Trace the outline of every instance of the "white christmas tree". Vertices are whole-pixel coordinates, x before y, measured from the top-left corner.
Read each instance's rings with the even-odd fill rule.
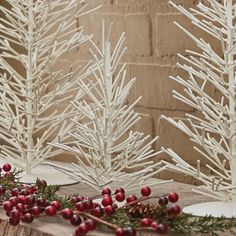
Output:
[[[209,173],[202,171],[200,160],[197,160],[195,167],[186,162],[171,149],[164,149],[172,158],[173,163],[162,162],[167,164],[168,169],[183,173],[191,176],[199,180],[202,184],[194,189],[195,192],[220,200],[220,202],[201,204],[203,205],[186,208],[186,211],[199,215],[211,214],[217,216],[224,214],[226,216],[236,216],[236,108],[236,77],[235,79],[236,65],[235,55],[236,53],[236,35],[235,30],[236,4],[231,0],[217,1],[219,0],[208,0],[206,3],[200,2],[196,9],[191,9],[188,11],[179,5],[171,4],[191,20],[193,25],[206,33],[219,42],[221,50],[218,51],[208,42],[198,38],[189,31],[176,23],[195,43],[199,47],[197,51],[187,50],[188,56],[179,55],[185,63],[177,65],[188,74],[188,80],[180,76],[170,77],[181,85],[185,87],[183,94],[173,90],[174,97],[186,104],[199,111],[198,115],[186,114],[186,118],[182,120],[177,120],[173,118],[163,117],[190,137],[190,139],[197,145],[193,147],[207,160],[206,167]],[[216,94],[214,95],[209,93],[209,88],[214,88]]]
[[[70,68],[67,73],[60,70],[54,70],[53,66],[63,54],[87,41],[87,37],[83,35],[83,27],[75,28],[76,19],[84,14],[88,13],[87,4],[82,0],[8,0],[6,6],[0,6],[0,11],[2,16],[0,20],[0,115],[1,119],[0,130],[0,137],[2,144],[0,147],[0,158],[12,162],[30,174],[33,168],[37,166],[45,160],[61,153],[61,150],[55,150],[52,146],[47,144],[48,140],[53,137],[57,136],[56,139],[65,140],[66,136],[67,130],[71,128],[71,123],[66,122],[67,118],[71,117],[72,111],[70,106],[66,107],[63,111],[57,111],[55,107],[58,104],[71,98],[71,92],[75,89],[73,86],[81,77],[82,73],[78,67],[74,70]]]
[[[69,133],[76,140],[68,143],[51,143],[55,146],[65,150],[74,154],[77,158],[78,163],[73,164],[73,169],[54,165],[55,167],[60,169],[72,178],[85,183],[98,190],[106,186],[128,186],[132,188],[145,184],[157,184],[158,180],[149,179],[160,171],[164,169],[161,163],[154,163],[151,159],[162,151],[156,152],[151,148],[157,139],[157,137],[151,140],[149,136],[144,136],[144,134],[139,132],[130,130],[140,118],[139,114],[134,111],[134,108],[140,99],[140,97],[130,105],[126,104],[128,94],[135,82],[135,78],[126,82],[126,64],[122,64],[121,60],[127,48],[123,46],[125,40],[123,32],[112,52],[110,40],[111,26],[105,38],[105,28],[103,24],[101,50],[90,40],[94,48],[91,52],[94,58],[96,66],[90,69],[93,76],[89,83],[77,83],[81,90],[77,97],[72,103],[78,112],[72,121],[77,127]],[[81,120],[81,113],[83,117]]]

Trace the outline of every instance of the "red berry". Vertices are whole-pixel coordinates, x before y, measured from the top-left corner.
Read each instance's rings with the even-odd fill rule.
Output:
[[[18,188],[13,188],[11,191],[11,195],[14,196],[18,196],[19,195],[19,191]]]
[[[20,218],[21,217],[21,213],[20,210],[15,209],[11,211],[10,216],[11,217],[16,218]]]
[[[150,218],[143,218],[142,220],[141,218],[140,225],[143,227],[147,227],[151,225],[152,221]]]
[[[83,203],[84,210],[89,210],[93,208],[93,203],[92,199],[88,198],[90,199],[86,199],[82,200],[82,205]]]
[[[168,198],[164,196],[162,197],[160,197],[159,201],[158,201],[160,206],[164,206],[168,204]]]
[[[30,213],[34,216],[36,216],[40,215],[41,211],[41,209],[37,206],[35,206],[30,209]]]
[[[84,205],[82,201],[78,202],[76,204],[76,209],[79,211],[84,211],[85,209]]]
[[[80,224],[76,230],[75,234],[76,232],[76,235],[82,235],[86,234],[89,230],[87,224],[86,226],[85,222],[84,222]]]
[[[5,201],[3,204],[3,209],[6,211],[11,211],[13,207],[13,205],[11,201]]]
[[[17,203],[16,208],[17,209],[21,211],[25,210],[25,205],[21,203]]]
[[[13,206],[16,206],[18,202],[18,198],[14,196],[15,197],[10,197],[9,200],[10,201],[12,202]]]
[[[141,192],[142,196],[149,196],[151,193],[151,188],[147,186],[141,188]]]
[[[115,194],[116,194],[120,192],[125,194],[125,190],[122,188],[118,188],[115,190]]]
[[[130,195],[126,198],[126,202],[129,203],[130,203],[137,200],[137,197],[134,195]]]
[[[35,204],[36,201],[35,198],[29,195],[25,197],[25,201],[28,206],[31,207]]]
[[[20,218],[16,218],[10,217],[9,220],[9,224],[15,226],[19,224],[20,222]]]
[[[2,168],[5,172],[9,172],[11,169],[11,165],[9,163],[5,163],[7,164],[4,164]]]
[[[97,217],[101,217],[103,215],[103,211],[101,207],[100,206],[96,206],[98,207],[93,208],[91,212],[91,214]]]
[[[72,225],[76,226],[80,225],[80,224],[82,221],[79,215],[75,214],[74,214],[71,219],[70,221]]]
[[[47,204],[46,200],[42,198],[38,198],[36,202],[38,206],[42,207],[46,207],[47,205]]]
[[[159,224],[156,229],[156,232],[161,235],[163,235],[167,233],[168,231],[168,226],[165,224]]]
[[[112,205],[113,201],[111,196],[107,195],[105,195],[102,201],[102,205],[105,207],[109,205]]]
[[[121,228],[119,228],[115,231],[116,235],[117,236],[125,236],[125,230]]]
[[[178,195],[176,192],[172,192],[168,194],[168,198],[170,202],[174,203],[178,201],[179,196]]]
[[[4,195],[6,191],[6,188],[4,186],[0,185],[0,195]]]
[[[34,218],[32,214],[28,213],[27,212],[24,216],[23,215],[21,219],[23,222],[30,223],[32,222]]]
[[[71,219],[73,216],[73,211],[71,209],[67,208],[65,208],[64,210],[63,208],[62,215],[64,219]]]
[[[126,230],[125,228],[125,235],[128,236],[136,236],[136,230],[130,227],[129,226]]]
[[[157,229],[157,228],[159,224],[157,221],[152,221],[154,222],[151,222],[150,226],[155,229]]]
[[[125,200],[125,194],[121,192],[118,192],[115,196],[116,200],[119,202],[121,202]]]
[[[57,211],[56,208],[52,206],[47,206],[49,207],[46,207],[45,211],[46,215],[51,216],[57,215],[56,214]]]
[[[58,211],[60,209],[61,205],[59,201],[52,201],[50,205],[57,209]]]
[[[18,202],[24,204],[26,204],[26,197],[24,195],[20,195],[18,198]]]
[[[78,200],[76,196],[73,196],[71,199],[72,204],[73,203],[76,203]]]
[[[113,214],[114,212],[114,208],[110,205],[109,205],[105,207],[104,210],[107,216],[108,215],[109,216]]]
[[[168,211],[169,214],[173,216],[176,216],[180,214],[181,212],[181,208],[176,204],[174,204]]]
[[[110,195],[111,193],[111,189],[107,187],[105,187],[104,189],[103,187],[101,194],[104,195]]]
[[[83,222],[87,225],[89,231],[91,231],[95,229],[96,227],[96,222],[95,221],[91,219],[88,219]]]

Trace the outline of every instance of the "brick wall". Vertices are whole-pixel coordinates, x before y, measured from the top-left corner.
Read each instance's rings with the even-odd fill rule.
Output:
[[[191,163],[195,163],[198,154],[193,151],[192,144],[180,131],[165,121],[160,119],[161,114],[173,117],[182,117],[187,112],[194,113],[194,110],[172,98],[172,90],[181,91],[182,88],[176,83],[169,79],[169,75],[184,74],[175,67],[178,60],[177,53],[186,54],[185,48],[196,48],[192,41],[179,29],[172,22],[176,20],[188,28],[196,31],[188,20],[174,9],[168,5],[168,0],[88,0],[92,6],[102,5],[100,9],[94,13],[83,17],[78,21],[78,25],[82,25],[86,27],[86,32],[94,34],[94,39],[98,44],[101,33],[102,18],[107,24],[113,21],[112,39],[116,40],[122,32],[126,33],[128,52],[124,59],[128,64],[127,68],[128,72],[127,78],[137,77],[135,88],[134,86],[129,97],[128,102],[133,101],[137,96],[142,96],[142,99],[136,107],[136,110],[141,113],[142,119],[136,126],[137,129],[149,134],[153,137],[158,135],[159,139],[155,146],[158,150],[161,146],[170,147],[175,150],[178,154]],[[83,63],[90,58],[86,47],[82,47],[69,56],[71,60],[76,60],[79,58],[78,62]],[[198,0],[175,0],[175,3],[181,4],[187,8],[195,6]],[[182,176],[178,176],[178,180],[187,181],[186,177]],[[169,174],[163,173],[161,177],[169,177]],[[169,158],[163,155],[156,158]],[[200,32],[196,32],[199,36],[204,37]]]

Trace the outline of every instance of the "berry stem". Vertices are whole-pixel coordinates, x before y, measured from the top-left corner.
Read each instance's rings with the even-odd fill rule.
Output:
[[[141,197],[134,201],[127,203],[117,209],[122,209],[128,207],[126,206],[130,206],[138,204],[140,202],[141,202],[151,199],[157,198],[159,199],[161,197],[169,195],[167,194],[160,196],[151,196]]]
[[[111,223],[101,219],[102,218],[99,218],[88,213],[85,212],[81,213],[85,216],[94,220],[111,228],[116,230],[116,229],[120,228],[116,225]]]

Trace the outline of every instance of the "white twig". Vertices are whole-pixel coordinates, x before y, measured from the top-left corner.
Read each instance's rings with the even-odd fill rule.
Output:
[[[236,125],[235,70],[236,66],[235,55],[236,42],[235,33],[236,28],[235,23],[235,12],[236,4],[231,0],[218,1],[216,0],[209,0],[208,3],[199,3],[198,9],[191,9],[188,11],[182,7],[171,3],[176,8],[191,20],[194,25],[219,41],[221,48],[221,52],[214,51],[213,46],[202,39],[199,39],[186,29],[176,23],[196,44],[199,49],[198,52],[188,50],[189,56],[179,56],[184,60],[186,64],[179,64],[179,67],[188,73],[188,80],[179,76],[170,78],[185,87],[184,94],[179,92],[174,91],[174,97],[202,113],[198,116],[187,114],[187,120],[178,120],[162,116],[168,121],[189,136],[191,141],[195,143],[195,148],[207,161],[206,168],[213,174],[205,174],[199,160],[196,164],[196,168],[190,165],[170,149],[162,149],[172,157],[173,163],[164,162],[168,169],[190,175],[201,181],[204,184],[198,188],[196,192],[219,199],[236,201],[236,192],[235,188],[236,184]],[[211,89],[218,92],[216,96],[208,91]]]
[[[70,169],[66,169],[58,166],[56,168],[63,169],[63,171],[79,181],[86,183],[99,190],[106,185],[114,184],[133,188],[144,184],[157,184],[158,180],[152,180],[151,177],[164,170],[165,166],[160,162],[154,163],[152,158],[163,151],[156,152],[152,149],[152,145],[156,142],[157,138],[151,139],[138,131],[129,131],[140,118],[139,114],[133,110],[139,98],[132,104],[125,105],[129,92],[135,82],[134,78],[125,83],[126,72],[125,67],[120,61],[124,52],[124,34],[122,34],[112,53],[109,37],[110,33],[105,38],[105,26],[103,26],[102,42],[101,50],[91,40],[93,47],[92,53],[96,66],[91,67],[90,70],[93,77],[92,82],[80,82],[78,85],[83,93],[90,99],[87,101],[82,97],[75,99],[72,103],[78,114],[83,114],[84,120],[75,115],[73,121],[76,127],[70,134],[76,140],[69,143],[52,143],[52,145],[73,153],[77,157],[78,163],[74,164],[74,168]]]
[[[64,121],[73,116],[74,109],[71,105],[60,112],[56,110],[56,105],[72,98],[68,93],[74,90],[74,85],[81,79],[87,76],[87,71],[81,70],[56,71],[52,68],[60,56],[85,42],[91,36],[84,36],[82,27],[74,28],[76,18],[91,11],[83,0],[27,0],[23,1],[15,0],[7,0],[10,9],[0,6],[0,12],[3,17],[0,18],[0,103],[0,114],[1,118],[0,135],[6,144],[0,147],[1,153],[1,158],[13,161],[27,172],[30,173],[33,167],[58,153],[53,147],[46,144],[49,140],[58,135],[62,141],[67,139],[67,131],[73,127],[71,123]],[[20,65],[22,73],[15,67],[13,67],[9,59],[12,59]],[[64,130],[57,129],[63,124]],[[40,137],[36,138],[40,133]]]

